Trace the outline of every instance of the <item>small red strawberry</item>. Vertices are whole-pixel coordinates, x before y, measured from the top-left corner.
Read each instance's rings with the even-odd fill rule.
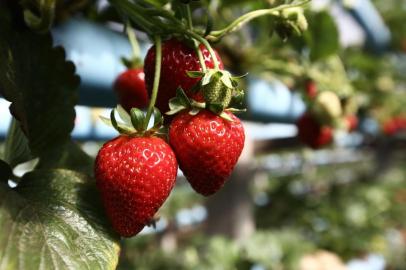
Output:
[[[327,126],[322,126],[310,113],[305,113],[298,121],[296,124],[298,128],[298,136],[301,141],[314,149],[322,148],[321,147],[331,143],[333,139],[333,131],[331,127]]]
[[[397,131],[397,126],[395,122],[392,119],[387,121],[383,124],[383,131],[385,134],[390,136],[395,134]]]
[[[194,48],[189,46],[185,43],[174,38],[166,41],[162,44],[162,57],[161,72],[159,88],[159,94],[157,98],[156,107],[163,112],[167,112],[169,110],[168,101],[176,95],[176,88],[181,87],[188,96],[198,101],[203,101],[203,96],[199,93],[192,93],[191,89],[201,78],[192,78],[187,75],[186,71],[201,71],[201,66],[197,55]],[[144,62],[145,81],[149,95],[151,94],[155,71],[155,45],[149,49]],[[216,67],[210,55],[208,50],[201,44],[199,48],[202,53],[205,61],[206,66],[208,69]],[[217,54],[217,59],[219,63],[219,69],[224,69],[223,64],[219,56]]]
[[[144,78],[144,72],[142,68],[132,68],[134,69],[129,69],[119,75],[116,80],[114,84],[114,89],[118,97],[119,102],[124,109],[128,112],[130,112],[131,108],[145,108],[148,103],[148,94],[146,90]]]
[[[386,135],[390,135],[390,136],[395,134],[406,129],[406,118],[401,116],[396,116],[384,122],[383,127],[383,131]]]
[[[305,92],[307,96],[311,99],[314,99],[317,95],[317,87],[316,83],[312,80],[307,80],[305,84]]]
[[[96,183],[101,195],[104,207],[114,229],[123,237],[129,237],[137,234],[148,224],[153,221],[154,215],[169,195],[175,183],[177,172],[177,163],[175,155],[170,146],[162,139],[153,135],[158,133],[157,129],[163,121],[158,110],[154,114],[154,127],[148,130],[142,129],[146,120],[143,113],[134,107],[131,111],[131,116],[118,106],[117,110],[125,123],[118,123],[115,119],[113,110],[111,117],[111,124],[123,134],[105,143],[100,150],[95,160],[95,173]],[[106,122],[109,120],[101,118]]]
[[[358,119],[356,115],[348,115],[345,119],[347,126],[347,130],[350,132],[355,131],[358,126]]]
[[[180,168],[193,188],[199,193],[205,196],[210,195],[218,191],[229,177],[241,153],[244,146],[245,135],[241,121],[231,113],[227,112],[226,115],[234,121],[229,121],[207,110],[202,110],[195,115],[191,115],[186,109],[177,115],[170,124],[169,133],[169,141],[175,153],[179,163]]]

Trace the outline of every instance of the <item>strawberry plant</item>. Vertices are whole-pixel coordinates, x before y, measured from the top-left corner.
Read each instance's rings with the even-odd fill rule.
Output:
[[[234,33],[253,20],[264,16],[275,23],[269,25],[284,39],[303,32],[307,26],[302,8],[308,1],[273,1],[216,27],[201,9],[209,8],[206,3],[194,1],[109,0],[116,18],[124,25],[134,51],[133,59],[122,59],[129,69],[118,77],[114,87],[121,103],[105,122],[120,132],[119,136],[105,143],[100,150],[95,161],[81,150],[71,137],[75,116],[74,107],[77,103],[80,78],[76,75],[73,63],[67,60],[63,47],[54,47],[50,30],[54,21],[69,16],[71,12],[86,5],[49,1],[1,1],[0,9],[0,93],[9,103],[13,121],[7,136],[5,151],[0,161],[0,223],[3,232],[0,236],[0,269],[114,269],[118,261],[120,236],[127,237],[135,235],[146,226],[154,223],[156,212],[170,194],[175,182],[178,162],[195,190],[204,195],[214,194],[228,178],[244,146],[244,128],[234,113],[244,110],[241,106],[243,95],[238,76],[225,69],[220,56],[209,42],[220,42],[227,35]],[[141,61],[132,28],[143,31],[155,45],[150,48],[144,63],[145,83],[142,78]],[[32,170],[19,177],[12,170],[18,165],[35,159],[37,163]],[[231,4],[224,0],[224,6]],[[117,112],[121,120],[116,119]]]

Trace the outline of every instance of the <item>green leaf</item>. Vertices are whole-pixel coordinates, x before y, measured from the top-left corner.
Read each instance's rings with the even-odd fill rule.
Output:
[[[51,34],[37,35],[27,29],[20,29],[13,23],[10,14],[0,7],[0,91],[6,99],[12,103],[10,109],[13,115],[19,120],[28,139],[32,155],[46,158],[48,151],[69,140],[74,124],[75,115],[74,106],[77,100],[77,88],[79,84],[79,77],[75,75],[75,68],[73,64],[65,60],[65,52],[61,47],[53,48]]]
[[[309,16],[310,19],[309,24],[309,31],[305,31],[305,38],[310,48],[310,56],[313,61],[319,60],[325,58],[329,56],[337,53],[340,47],[339,43],[339,39],[338,32],[336,25],[330,14],[325,11],[314,14],[313,16]]]
[[[47,0],[45,1],[39,1],[38,9],[40,13],[40,17],[29,9],[24,9],[24,18],[27,25],[31,28],[35,30],[40,32],[44,32],[49,30],[53,22],[55,15],[55,9],[57,1],[55,0]],[[21,1],[21,3],[26,5],[25,8],[29,8],[28,7],[33,4],[28,1]]]
[[[41,159],[36,167],[37,169],[54,168],[63,168],[73,170],[84,173],[88,175],[93,175],[93,171],[94,159],[88,155],[82,150],[78,144],[72,141],[68,141],[59,148],[52,151],[48,152],[48,159]]]
[[[33,158],[30,151],[27,138],[22,131],[19,122],[13,118],[10,126],[8,132],[5,143],[5,150],[4,157],[5,161],[9,163],[12,168],[19,164],[27,161]]]
[[[103,213],[94,182],[89,181],[85,175],[71,171],[59,169],[60,170],[39,170],[26,174],[20,184],[14,189],[9,188],[5,183],[0,183],[0,222],[1,226],[0,243],[0,269],[115,269],[118,261],[119,248],[117,235],[112,233]]]

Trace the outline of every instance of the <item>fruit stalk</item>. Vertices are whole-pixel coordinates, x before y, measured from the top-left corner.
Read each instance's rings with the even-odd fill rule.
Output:
[[[219,64],[215,53],[209,42],[204,38],[190,30],[188,30],[184,32],[186,34],[202,43],[207,49],[209,52],[214,62],[215,68],[217,70],[219,70]]]
[[[206,67],[205,62],[203,58],[203,56],[199,48],[199,45],[196,40],[193,40],[193,42],[195,49],[196,53],[198,56],[201,67],[203,72],[206,72]],[[186,7],[187,16],[188,28],[191,30],[189,31],[193,31],[193,27],[192,16],[189,3]]]
[[[147,129],[154,107],[157,97],[161,70],[162,50],[161,37],[159,36],[155,36],[156,55],[155,60],[155,70],[153,86],[152,93],[145,120],[144,126],[145,130]]]
[[[285,9],[303,6],[312,0],[305,0],[295,4],[289,4],[281,5],[277,7],[268,9],[262,9],[253,11],[245,14],[241,16],[235,20],[226,27],[220,30],[212,31],[207,37],[212,41],[216,41],[224,36],[241,28],[245,24],[254,19],[266,15],[278,15],[278,12]]]
[[[138,43],[133,29],[132,29],[130,24],[129,21],[127,21],[126,26],[126,31],[132,50],[134,59],[135,58],[139,58],[140,56],[140,48]]]

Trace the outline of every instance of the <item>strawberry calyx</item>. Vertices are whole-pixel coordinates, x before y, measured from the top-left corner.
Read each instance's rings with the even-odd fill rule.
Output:
[[[126,66],[127,69],[134,69],[143,68],[143,62],[140,58],[136,57],[127,58],[125,57],[121,57],[121,61],[124,66]]]
[[[205,73],[201,72],[188,72],[188,76],[194,78],[201,78],[200,83],[200,88],[202,92],[206,102],[209,104],[213,104],[217,107],[224,109],[228,107],[231,101],[233,90],[238,86],[238,82],[231,75],[228,71],[224,70],[209,69]]]
[[[233,113],[245,111],[245,109],[233,108],[225,108],[220,104],[204,102],[199,102],[189,98],[181,87],[179,87],[176,92],[176,96],[169,101],[169,106],[170,110],[165,114],[169,115],[173,115],[189,108],[189,114],[194,115],[198,114],[200,110],[206,109],[211,111],[224,119],[232,122],[234,120],[225,112],[233,112]],[[240,95],[236,95],[234,99],[241,99],[241,91]]]
[[[152,127],[148,128],[147,118],[144,112],[137,108],[132,108],[129,114],[120,104],[114,109],[110,112],[110,118],[108,118],[100,115],[100,119],[106,124],[116,129],[119,133],[134,137],[162,136],[166,136],[166,131],[163,126],[163,117],[161,113],[158,109],[154,107],[153,115],[154,115]],[[117,121],[116,117],[115,112],[117,112],[121,120],[122,121]]]

